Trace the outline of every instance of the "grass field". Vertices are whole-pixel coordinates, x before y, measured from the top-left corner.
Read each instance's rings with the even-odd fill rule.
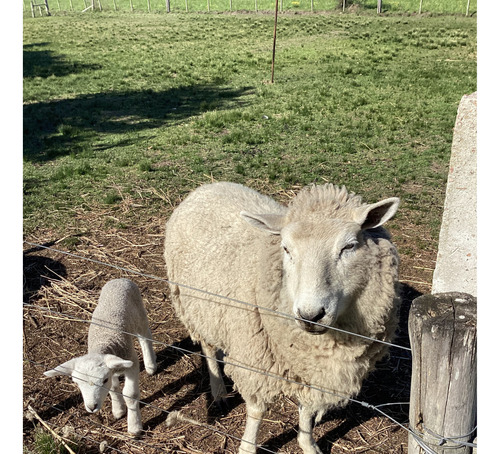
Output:
[[[283,16],[279,20],[275,84],[269,84],[273,18],[267,15],[203,15],[97,14],[25,20],[24,30],[24,178],[25,232],[29,234],[40,227],[57,228],[73,222],[73,208],[91,210],[98,204],[117,204],[125,197],[135,200],[157,199],[153,192],[162,189],[181,194],[209,178],[262,183],[271,191],[314,182],[334,181],[372,198],[394,194],[403,197],[403,208],[416,223],[424,217],[437,233],[456,110],[461,96],[476,90],[476,64],[475,19],[460,17],[387,17],[328,15]]]
[[[194,187],[217,179],[241,182],[286,202],[301,187],[311,182],[344,184],[370,202],[397,195],[402,201],[398,214],[389,226],[400,254],[403,306],[400,326],[404,327],[411,299],[430,290],[445,191],[454,122],[460,97],[476,90],[476,17],[450,16],[376,16],[373,11],[353,14],[286,14],[279,16],[275,84],[270,83],[273,19],[272,14],[155,14],[106,11],[94,14],[65,14],[25,19],[23,55],[24,97],[24,239],[75,253],[69,256],[24,244],[23,299],[33,306],[23,309],[23,410],[29,403],[56,432],[68,427],[78,435],[78,452],[96,452],[102,439],[119,452],[150,454],[160,452],[236,452],[237,441],[187,424],[172,428],[165,427],[166,411],[177,410],[238,437],[243,432],[245,409],[236,394],[232,397],[229,415],[213,417],[207,374],[200,357],[175,355],[167,346],[173,344],[196,350],[173,313],[164,282],[123,271],[128,270],[164,277],[163,226],[175,205]],[[125,438],[126,420],[114,420],[108,406],[96,415],[85,414],[79,393],[64,379],[55,383],[42,376],[44,370],[85,351],[88,325],[70,318],[87,320],[104,282],[121,275],[134,279],[141,287],[155,338],[166,347],[157,349],[161,373],[141,380],[141,394],[148,403],[142,409],[146,432],[144,440]],[[394,454],[405,453],[408,434],[391,420],[354,404],[333,414],[313,430],[324,452],[380,452]],[[408,356],[397,350],[366,383],[359,398],[374,405],[408,401],[411,370]],[[260,441],[268,448],[287,454],[300,454],[296,440],[297,412],[293,401],[284,399],[274,405],[263,424]],[[24,452],[40,454],[39,423],[23,418]],[[407,423],[407,406],[385,406],[393,419]],[[83,260],[79,256],[123,267],[121,271]],[[396,343],[408,346],[404,328]]]

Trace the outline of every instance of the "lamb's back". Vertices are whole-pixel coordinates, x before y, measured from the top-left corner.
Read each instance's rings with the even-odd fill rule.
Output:
[[[88,351],[95,353],[111,353],[126,359],[130,359],[134,356],[131,352],[134,348],[134,337],[127,333],[136,334],[144,332],[144,328],[148,323],[146,314],[139,289],[135,283],[127,278],[109,280],[102,288],[98,303],[93,313],[88,336]]]

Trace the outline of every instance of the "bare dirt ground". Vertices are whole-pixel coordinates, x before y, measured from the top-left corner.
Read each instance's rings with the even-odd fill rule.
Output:
[[[134,228],[121,229],[109,227],[108,217],[121,217],[115,210],[74,213],[82,228],[68,227],[68,238],[50,231],[40,231],[25,240],[123,268],[118,269],[27,244],[24,251],[24,303],[30,304],[24,309],[23,350],[24,386],[24,445],[27,452],[31,452],[36,432],[42,428],[40,418],[57,434],[76,441],[72,450],[81,453],[97,453],[102,442],[107,442],[106,452],[143,453],[236,453],[240,442],[232,437],[242,437],[245,420],[245,408],[238,394],[234,393],[229,400],[229,411],[222,413],[212,405],[206,365],[172,310],[165,282],[149,276],[135,275],[125,269],[161,278],[165,277],[162,249],[164,224],[170,213],[171,207],[157,218],[142,219]],[[79,391],[68,377],[48,379],[43,376],[44,371],[74,356],[85,354],[88,322],[104,282],[116,277],[129,277],[139,284],[150,319],[159,365],[158,371],[152,378],[141,369],[141,393],[144,436],[137,440],[127,435],[125,418],[115,421],[111,413],[109,398],[99,414],[90,414],[85,411]],[[353,401],[346,408],[333,411],[314,430],[314,436],[324,453],[378,453],[391,454],[407,452],[407,432],[388,418]],[[409,305],[417,295],[429,292],[437,246],[423,226],[414,226],[402,215],[393,222],[397,228],[393,230],[394,241],[401,250],[401,273],[403,304],[401,311],[400,333],[395,344],[409,346],[406,328]],[[411,364],[409,351],[391,347],[391,354],[369,378],[357,399],[374,405],[409,401]],[[282,398],[272,406],[261,428],[259,442],[272,452],[301,453],[296,441],[298,423],[296,402]],[[182,414],[208,426],[202,427],[182,422],[172,428],[166,425],[168,413],[179,409]],[[402,423],[407,423],[408,406],[398,404],[380,407],[392,418]],[[175,350],[172,346],[196,352],[188,355]],[[76,245],[67,242],[74,238],[78,240]],[[29,405],[40,419],[28,411]],[[422,249],[422,242],[428,241],[428,247]]]

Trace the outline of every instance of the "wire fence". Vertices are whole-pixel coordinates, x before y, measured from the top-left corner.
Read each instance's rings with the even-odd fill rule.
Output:
[[[394,405],[409,405],[409,402],[395,402],[373,405],[368,402],[348,396],[331,389],[327,389],[319,385],[302,383],[239,363],[239,364],[229,362],[225,359],[215,359],[220,363],[243,369],[250,373],[256,373],[274,379],[309,388],[313,390],[340,398],[369,409],[388,419],[393,423],[413,436],[417,442],[427,454],[436,454],[428,442],[424,442],[424,434],[398,421],[381,408]],[[172,283],[167,279],[133,270],[116,265],[38,244],[25,241],[31,247],[49,251],[111,268],[135,275],[168,283]],[[23,308],[27,310],[37,310],[40,314],[64,316],[66,320],[83,323],[92,323],[110,329],[109,324],[100,324],[98,320],[89,320],[49,308],[39,306],[28,303],[23,303]],[[275,316],[289,318],[295,320],[295,316],[263,308],[253,304],[216,294],[184,284],[173,283],[208,296],[219,298],[240,305],[272,311]],[[440,446],[445,442],[451,447],[459,447],[463,446],[472,447],[476,445],[467,441],[472,433],[461,436],[447,437],[426,431],[427,435],[431,435],[436,441],[435,446]],[[207,359],[208,357],[201,353],[153,339],[148,339],[153,343],[175,351],[187,356],[195,355]],[[182,421],[190,423],[221,434],[240,442],[240,438],[207,424],[180,417]],[[382,341],[343,330],[339,330],[350,335],[359,337],[370,342],[380,342],[389,346],[407,351],[412,351],[407,347]],[[169,416],[175,413],[149,403],[138,400],[141,404],[154,408]],[[24,360],[46,370],[51,367],[46,364],[38,363],[26,357]],[[258,444],[260,449],[266,452],[274,452]],[[139,337],[135,334],[119,331],[124,334]],[[329,329],[338,330],[338,328],[324,325]]]
[[[46,0],[51,13],[103,11],[140,12],[221,12],[244,11],[275,11],[275,0]],[[456,14],[469,15],[477,13],[477,0],[382,0],[383,12]],[[352,1],[336,0],[279,0],[279,11],[309,11],[313,12],[322,11],[344,10],[350,6],[371,10],[377,10],[377,0],[356,0]],[[31,12],[31,7],[31,0],[23,0],[23,7],[25,12]],[[43,4],[45,0],[34,0],[32,3],[39,5]],[[38,15],[42,15],[46,10],[37,8]]]

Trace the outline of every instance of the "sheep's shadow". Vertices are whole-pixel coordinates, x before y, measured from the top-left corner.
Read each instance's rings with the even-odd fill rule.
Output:
[[[167,384],[143,400],[146,404],[150,404],[154,402],[158,399],[166,395],[175,395],[186,387],[191,388],[189,392],[169,403],[168,408],[163,408],[161,413],[145,422],[145,429],[152,430],[167,419],[169,412],[182,409],[186,405],[192,402],[196,396],[205,393],[209,396],[207,399],[207,422],[210,424],[216,419],[224,415],[243,402],[239,395],[229,397],[223,407],[216,406],[211,397],[208,371],[206,361],[203,357],[201,366]],[[189,336],[186,338],[167,347],[157,353],[157,373],[164,373],[186,354],[203,355],[199,345],[192,342]],[[231,389],[232,383],[228,377],[224,376],[227,388]]]
[[[48,278],[63,278],[67,276],[66,268],[61,262],[42,255],[35,254],[38,252],[42,252],[45,248],[37,247],[33,247],[23,252],[23,303],[29,303],[31,297],[43,287],[48,284]],[[47,247],[52,246],[56,242],[52,242],[42,245]]]
[[[399,326],[397,337],[393,342],[394,346],[389,349],[389,356],[379,362],[375,371],[369,375],[356,399],[374,406],[383,404],[409,401],[411,385],[411,354],[408,350],[399,348],[398,346],[409,348],[408,323],[409,312],[412,301],[422,294],[409,285],[401,285],[401,302]],[[317,442],[323,452],[330,452],[335,441],[342,438],[349,432],[360,425],[381,414],[374,410],[365,407],[356,402],[352,402],[342,409],[334,409],[325,415],[323,421],[335,419],[342,421],[338,426],[324,434]],[[286,444],[295,439],[298,431],[298,427],[293,427],[277,436],[264,441],[266,448],[276,451],[282,448]],[[383,406],[383,412],[387,415],[402,423],[407,422],[409,406],[397,405]]]

